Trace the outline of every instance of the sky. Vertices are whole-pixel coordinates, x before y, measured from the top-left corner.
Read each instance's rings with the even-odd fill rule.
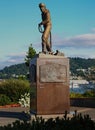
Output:
[[[57,49],[58,50],[64,53],[66,57],[74,57],[91,58],[95,58],[95,0],[41,0],[0,0],[0,69],[4,68],[5,66],[9,66],[14,64],[23,63],[29,47],[32,42],[33,49],[34,48],[37,52],[37,53],[41,52],[41,33],[39,33],[38,29],[38,25],[41,21],[41,13],[38,6],[40,2],[46,4],[47,9],[49,9],[51,17],[52,23],[52,31],[51,29],[52,37],[52,44],[53,48],[52,49],[54,53]]]

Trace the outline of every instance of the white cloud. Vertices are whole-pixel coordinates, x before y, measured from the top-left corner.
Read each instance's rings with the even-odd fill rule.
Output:
[[[26,53],[24,52],[20,52],[22,53],[12,53],[8,55],[8,57],[15,56],[13,57],[17,56],[21,56],[19,57],[24,56],[25,56]]]
[[[95,34],[82,34],[84,35],[79,35],[72,37],[62,39],[62,37],[59,41],[58,43],[58,39],[55,39],[55,43],[54,41],[55,45],[55,46],[64,47],[71,47],[75,48],[78,47],[82,48],[89,47],[95,47]]]
[[[92,32],[95,32],[95,28],[92,28]]]
[[[54,37],[53,44],[53,48],[57,50],[57,49],[62,52],[65,53],[65,56],[73,57],[77,57],[90,58],[95,58],[95,33],[91,33],[87,34],[77,35],[76,36],[64,38],[60,37],[56,36],[58,37]]]
[[[23,52],[21,53],[14,53],[7,56],[7,60],[5,61],[0,61],[0,69],[4,68],[5,66],[9,66],[14,64],[23,63],[24,63],[25,54],[27,54]]]

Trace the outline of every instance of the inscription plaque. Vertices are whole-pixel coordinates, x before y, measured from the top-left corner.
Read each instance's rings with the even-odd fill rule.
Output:
[[[66,66],[64,65],[52,63],[51,64],[49,63],[50,64],[40,65],[39,68],[40,78],[40,82],[56,82],[54,83],[59,82],[65,82],[66,84],[67,80],[66,82],[67,78],[66,80],[67,73]]]

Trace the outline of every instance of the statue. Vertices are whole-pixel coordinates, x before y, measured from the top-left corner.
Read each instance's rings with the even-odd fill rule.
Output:
[[[52,54],[51,45],[52,47],[51,43],[52,45],[51,40],[51,28],[52,26],[51,22],[50,13],[48,9],[47,11],[45,4],[41,3],[40,2],[39,7],[42,13],[41,16],[42,14],[42,22],[38,24],[39,30],[42,34],[42,53],[47,54],[45,53]],[[44,30],[42,31],[41,25],[43,25]],[[50,38],[50,42],[49,40]]]

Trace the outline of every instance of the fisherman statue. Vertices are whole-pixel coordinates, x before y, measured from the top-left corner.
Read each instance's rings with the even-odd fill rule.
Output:
[[[45,4],[41,3],[40,2],[39,7],[41,11],[42,20],[38,25],[39,32],[42,33],[42,39],[41,37],[42,41],[42,53],[47,54],[56,55],[60,56],[64,56],[64,53],[63,53],[58,50],[56,50],[56,53],[53,53],[52,50],[52,45],[51,30],[52,26],[51,21],[50,13],[48,9],[47,9]]]
[[[42,53],[46,54],[49,53],[47,54],[52,54],[52,49],[51,34],[51,29],[52,25],[51,22],[50,13],[48,9],[47,10],[45,4],[41,3],[40,2],[39,7],[40,8],[42,15],[41,13],[42,19],[42,20],[38,25],[39,30],[42,34],[42,39],[41,37],[42,41]],[[42,28],[43,26],[43,30]]]

